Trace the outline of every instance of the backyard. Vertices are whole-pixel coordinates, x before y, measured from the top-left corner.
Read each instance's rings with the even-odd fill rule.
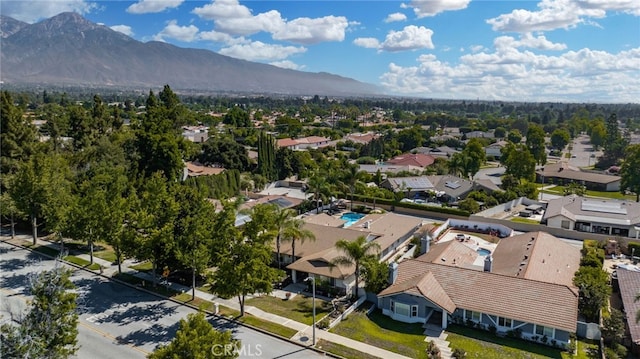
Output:
[[[627,195],[617,192],[586,190],[585,196],[590,197],[602,198],[624,200],[628,200],[635,201],[635,195]],[[564,195],[565,186],[557,185],[543,190],[541,191],[544,193],[559,195]],[[545,186],[549,186],[548,184]]]

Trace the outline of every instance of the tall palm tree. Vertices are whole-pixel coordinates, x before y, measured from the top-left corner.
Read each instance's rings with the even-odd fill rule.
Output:
[[[301,219],[296,218],[292,218],[288,221],[287,226],[283,232],[282,240],[287,242],[290,241],[291,243],[292,255],[291,253],[292,261],[295,261],[295,248],[296,240],[299,240],[302,245],[306,240],[316,241],[315,235],[310,230],[303,228],[305,222]]]
[[[359,182],[362,177],[363,173],[357,165],[350,165],[347,170],[343,172],[343,177],[344,185],[349,189],[351,197],[351,211],[353,211],[353,198],[356,184]]]
[[[343,255],[335,258],[331,264],[337,266],[355,266],[355,281],[354,296],[358,298],[358,292],[360,272],[360,267],[364,261],[375,258],[380,250],[380,247],[378,243],[373,241],[367,242],[366,237],[364,236],[360,236],[353,242],[342,239],[337,242],[335,246],[338,250],[342,251]]]
[[[274,226],[277,232],[276,237],[276,248],[277,254],[276,258],[279,270],[281,267],[281,244],[284,239],[289,236],[291,232],[295,232],[299,226],[295,217],[297,213],[292,209],[285,209],[274,205]]]
[[[321,198],[322,192],[326,191],[328,187],[328,183],[325,176],[320,175],[316,170],[313,176],[309,178],[308,183],[310,187],[314,193],[314,199],[316,203],[316,213],[319,213],[319,203]]]

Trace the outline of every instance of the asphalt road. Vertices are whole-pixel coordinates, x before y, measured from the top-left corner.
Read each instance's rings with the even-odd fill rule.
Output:
[[[111,281],[87,271],[75,270],[72,277],[79,293],[78,308],[79,318],[78,333],[79,350],[76,357],[95,359],[145,358],[157,345],[166,343],[174,337],[180,319],[196,311],[190,308]],[[0,323],[10,319],[10,312],[16,313],[25,308],[28,295],[25,288],[30,275],[53,267],[54,261],[24,249],[0,242],[0,319]],[[324,356],[299,346],[247,328],[211,316],[210,320],[216,328],[231,330],[236,338],[241,340],[240,358],[319,358]]]
[[[590,139],[588,135],[581,135],[574,139],[572,144],[573,148],[571,152],[571,158],[569,158],[569,164],[576,167],[584,167],[593,166],[597,161],[599,157],[603,155],[602,150],[594,151],[593,147],[590,143]]]

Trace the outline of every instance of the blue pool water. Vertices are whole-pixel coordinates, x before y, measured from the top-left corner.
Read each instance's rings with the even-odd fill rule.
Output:
[[[483,248],[480,248],[476,250],[480,256],[487,256],[491,254],[491,251],[488,250]]]
[[[345,220],[346,222],[343,227],[345,228],[349,227],[365,216],[366,215],[359,213],[350,212],[343,214],[340,218],[341,220]]]

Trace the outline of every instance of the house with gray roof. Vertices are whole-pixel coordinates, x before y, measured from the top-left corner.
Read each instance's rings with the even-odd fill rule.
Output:
[[[484,259],[484,265],[480,267],[476,265],[478,254],[455,241],[431,245],[428,252],[419,257],[390,265],[389,281],[391,285],[378,294],[378,306],[384,314],[396,320],[409,323],[423,323],[445,329],[451,321],[471,323],[486,329],[493,327],[500,333],[517,330],[528,340],[554,342],[564,346],[569,345],[571,334],[576,333],[578,314],[578,289],[572,283],[573,275],[580,265],[580,249],[567,244],[555,237],[543,232],[532,232],[501,239],[493,253]]]
[[[568,229],[583,232],[632,238],[638,238],[640,234],[640,202],[599,199],[582,197],[574,195],[548,200],[547,208],[541,222],[550,227]]]
[[[548,164],[536,171],[536,181],[541,182],[559,184],[578,183],[582,184],[588,189],[592,190],[616,192],[620,191],[621,183],[621,177],[619,176],[601,173],[587,171],[583,171],[565,162],[559,162],[552,164]]]
[[[631,343],[631,352],[637,356],[640,355],[640,324],[636,320],[636,315],[640,310],[640,301],[636,300],[637,295],[640,293],[640,272],[622,269],[617,269],[616,271],[618,284],[628,330]]]

